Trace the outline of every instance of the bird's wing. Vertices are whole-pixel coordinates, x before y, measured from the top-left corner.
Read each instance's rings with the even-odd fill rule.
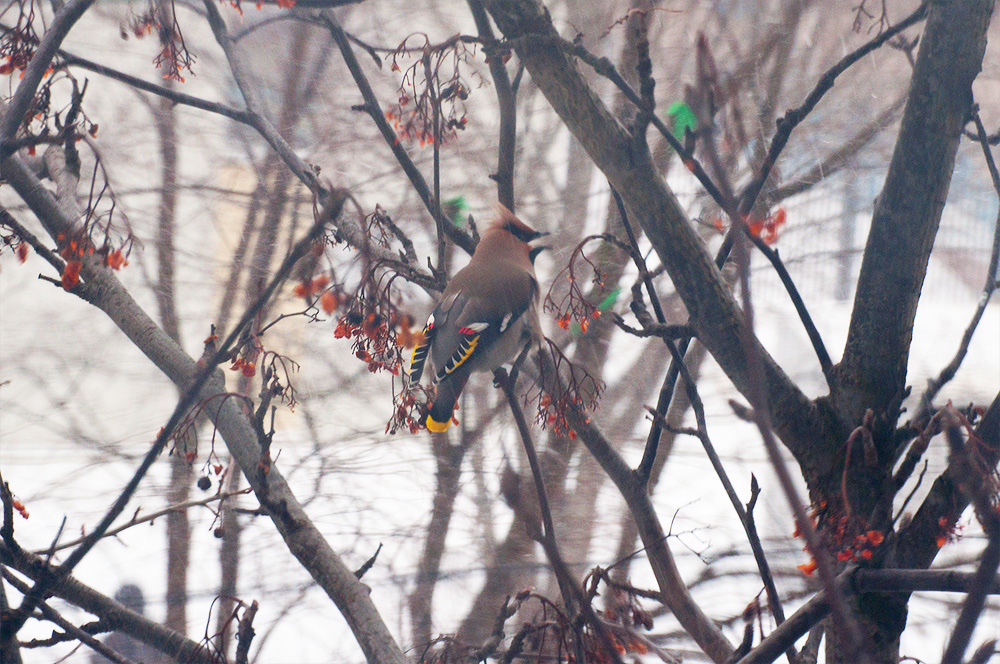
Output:
[[[527,309],[527,306],[514,311],[498,312],[481,299],[466,296],[462,291],[451,302],[447,302],[447,309],[440,312],[446,315],[448,320],[455,320],[455,332],[440,340],[439,347],[447,349],[455,348],[451,355],[437,367],[436,381],[440,381],[488,350]]]

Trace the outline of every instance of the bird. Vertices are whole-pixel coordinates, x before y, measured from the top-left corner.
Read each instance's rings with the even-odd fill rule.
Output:
[[[422,341],[414,347],[409,374],[411,384],[418,384],[429,359],[435,371],[436,393],[424,423],[429,432],[445,432],[450,425],[455,405],[472,371],[493,371],[509,361],[529,340],[542,338],[537,308],[539,289],[533,266],[535,258],[544,247],[532,247],[530,243],[547,234],[533,229],[500,204],[496,218],[483,234],[468,264],[452,277],[423,328]]]

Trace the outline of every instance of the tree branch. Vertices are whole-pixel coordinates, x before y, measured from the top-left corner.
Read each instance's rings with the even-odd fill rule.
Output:
[[[530,467],[537,494],[542,528],[538,529],[537,524],[526,524],[532,537],[542,545],[559,585],[568,612],[580,615],[593,629],[607,656],[617,664],[622,664],[622,660],[611,639],[606,627],[598,618],[579,585],[573,577],[559,549],[550,507],[541,468],[528,425],[515,394],[516,368],[509,377],[502,367],[494,373],[495,379],[503,391],[515,420]],[[585,661],[581,630],[578,624],[575,630],[575,644],[577,661]]]
[[[792,132],[808,115],[833,86],[837,77],[866,55],[879,48],[897,34],[920,21],[926,16],[929,2],[924,2],[917,10],[891,28],[883,32],[861,47],[844,57],[821,77],[802,105],[789,111],[778,121],[776,134],[772,137],[766,157],[758,173],[742,192],[739,210],[746,215],[753,207],[770,174],[773,167],[784,148]]]
[[[67,620],[59,613],[52,609],[47,603],[43,602],[39,605],[42,617],[63,629],[67,635],[80,642],[117,664],[135,664],[134,662],[106,646],[91,635]],[[3,578],[21,593],[26,594],[30,591],[30,587],[21,581],[6,569],[3,569]]]
[[[119,603],[87,586],[71,576],[56,583],[51,589],[52,594],[96,616],[110,628],[124,633],[180,661],[192,664],[220,664],[223,660],[201,645],[184,637],[143,616],[124,607]],[[52,571],[41,557],[22,550],[17,552],[11,550],[4,544],[0,544],[0,562],[37,582]]]
[[[632,514],[658,584],[663,602],[669,607],[682,626],[708,655],[714,661],[720,664],[729,660],[734,649],[714,622],[704,613],[692,597],[677,567],[666,540],[666,535],[653,507],[645,482],[629,467],[587,415],[575,407],[569,407],[567,414],[570,426],[617,487]],[[543,368],[544,388],[549,394],[563,394],[566,390],[554,382],[560,380],[550,359]],[[543,362],[547,358],[542,354]]]
[[[963,335],[958,348],[953,358],[936,377],[929,379],[927,387],[921,398],[921,414],[928,414],[932,409],[932,401],[942,387],[954,377],[966,355],[973,335],[984,313],[992,295],[998,286],[997,274],[1000,261],[1000,209],[996,219],[991,254],[987,269],[986,279],[974,314]],[[978,108],[974,107],[972,111],[972,118],[976,126],[978,138],[983,150],[984,156],[995,190],[1000,198],[1000,174],[989,146],[986,131],[978,112]]]
[[[297,177],[312,191],[316,191],[319,185],[315,168],[302,160],[288,144],[264,114],[264,107],[258,97],[257,88],[250,79],[245,64],[237,52],[237,48],[229,34],[224,20],[215,3],[207,0],[204,3],[210,25],[217,42],[223,50],[228,62],[236,84],[247,106],[250,124],[270,145]]]
[[[497,182],[498,201],[515,213],[514,180],[517,117],[516,112],[516,92],[512,85],[501,53],[495,48],[496,40],[481,0],[467,0],[479,34],[485,43],[484,49],[497,96],[499,113],[499,127],[497,171],[492,177]]]
[[[773,266],[792,302],[798,316],[805,330],[816,355],[828,386],[832,387],[833,381],[832,369],[833,364],[820,334],[795,284],[780,258],[777,250],[773,249],[759,237],[747,233],[748,238]]]
[[[246,125],[253,126],[253,121],[250,113],[229,107],[223,104],[206,100],[175,90],[155,84],[65,51],[61,50],[57,52],[62,63],[68,66],[75,66],[93,72],[120,82],[139,90],[153,94],[177,104],[181,104],[223,116]]]

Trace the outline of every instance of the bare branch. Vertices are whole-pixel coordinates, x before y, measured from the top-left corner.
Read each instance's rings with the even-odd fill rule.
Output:
[[[68,66],[75,66],[107,77],[125,84],[136,89],[151,93],[175,103],[188,106],[223,116],[246,125],[253,126],[253,119],[249,112],[235,109],[219,103],[206,100],[163,86],[155,84],[65,51],[61,50],[58,52],[61,63]]]
[[[255,634],[252,624],[258,610],[258,603],[255,599],[248,607],[245,607],[242,615],[239,620],[238,639],[238,643],[235,655],[235,664],[247,664],[248,660],[250,647]]]
[[[222,48],[228,62],[237,86],[246,102],[251,124],[271,146],[296,176],[300,180],[312,191],[316,191],[319,185],[315,168],[302,160],[280,134],[264,113],[264,108],[258,97],[257,87],[252,82],[244,62],[237,52],[235,43],[230,36],[224,20],[215,3],[208,0],[204,3],[210,25],[217,41]]]
[[[63,616],[43,601],[39,606],[43,618],[63,629],[66,634],[86,645],[116,664],[135,664],[134,662],[106,646],[91,635],[62,617]],[[30,591],[30,587],[4,568],[2,577],[20,592],[26,594]]]
[[[816,355],[828,386],[833,387],[833,363],[817,328],[795,284],[780,258],[777,250],[773,249],[761,238],[747,232],[747,236],[754,245],[768,260],[772,264],[792,302],[798,316],[805,330]]]
[[[184,511],[192,507],[207,506],[214,502],[222,502],[232,497],[249,493],[251,489],[247,488],[236,491],[220,492],[206,498],[191,500],[181,503],[168,506],[160,510],[146,514],[140,517],[138,509],[130,520],[114,528],[109,529],[104,533],[104,537],[114,537],[122,532],[142,523],[149,523],[162,516],[175,512]],[[73,547],[83,542],[84,538],[79,538],[61,543],[54,547],[53,551],[58,551]],[[46,553],[48,549],[33,552],[37,554]]]
[[[931,2],[900,130],[884,186],[876,204],[861,269],[843,358],[837,368],[838,384],[833,393],[844,427],[851,427],[868,407],[881,414],[890,410],[904,388],[916,307],[953,172],[959,141],[972,104],[971,84],[981,69],[986,46],[986,33],[995,3],[985,0],[946,9]]]
[[[467,0],[480,37],[484,42],[484,49],[498,99],[499,120],[498,159],[497,172],[492,176],[497,183],[498,201],[515,213],[514,174],[516,139],[516,91],[510,80],[506,67],[503,54],[495,45],[496,40],[481,0]]]
[[[963,480],[962,488],[974,508],[977,517],[988,539],[988,543],[980,557],[978,567],[973,577],[954,628],[941,660],[942,664],[961,664],[989,592],[989,582],[996,580],[997,569],[1000,565],[1000,515],[997,510],[992,466],[988,475],[972,457],[973,453],[962,437],[961,428],[962,424],[957,412],[951,409],[948,426],[945,431],[950,450],[949,464]]]
[[[518,428],[531,470],[538,498],[542,527],[541,531],[532,535],[542,546],[557,578],[568,611],[579,614],[592,626],[607,656],[617,664],[623,663],[606,627],[596,615],[591,604],[572,575],[559,550],[541,468],[527,422],[521,409],[515,392],[516,372],[509,376],[502,367],[494,373],[495,379],[504,392]],[[577,661],[585,661],[581,631],[578,625],[575,630],[575,642]]]

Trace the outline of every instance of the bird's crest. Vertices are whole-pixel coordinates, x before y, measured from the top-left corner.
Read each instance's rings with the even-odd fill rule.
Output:
[[[491,229],[501,229],[511,233],[520,240],[527,243],[545,234],[537,231],[533,229],[522,221],[504,205],[497,203],[496,208],[497,215],[495,220],[491,226]]]

